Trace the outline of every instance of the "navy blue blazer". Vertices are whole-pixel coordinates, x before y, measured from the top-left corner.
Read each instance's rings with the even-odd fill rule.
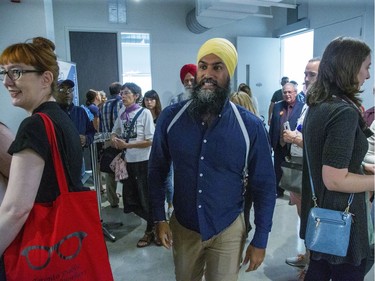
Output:
[[[275,103],[273,110],[270,127],[269,132],[271,144],[272,148],[275,149],[280,140],[280,136],[282,128],[280,128],[280,121],[282,114],[279,113],[283,111],[283,109],[287,109],[287,104],[284,100],[279,102]],[[304,103],[296,99],[296,102],[290,115],[288,119],[290,126],[291,130],[294,130],[296,127],[297,121],[300,116]]]

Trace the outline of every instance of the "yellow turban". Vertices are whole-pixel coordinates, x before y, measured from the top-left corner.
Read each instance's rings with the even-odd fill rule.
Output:
[[[212,38],[207,41],[203,44],[199,50],[197,57],[197,65],[202,57],[207,56],[205,55],[213,54],[219,57],[223,61],[227,68],[229,73],[230,77],[233,77],[235,69],[237,65],[238,56],[236,49],[232,43],[226,39],[222,38]]]

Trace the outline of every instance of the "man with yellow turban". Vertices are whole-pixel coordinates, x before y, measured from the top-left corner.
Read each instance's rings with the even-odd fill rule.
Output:
[[[173,252],[176,280],[201,280],[204,275],[206,281],[237,281],[240,265],[249,263],[247,271],[254,271],[263,263],[276,199],[275,178],[267,134],[261,120],[245,109],[229,102],[230,80],[234,73],[237,63],[237,51],[231,42],[222,38],[214,38],[205,42],[199,50],[197,58],[198,69],[191,99],[168,107],[159,116],[149,162],[149,190],[156,228],[156,234],[164,247],[169,248],[173,245]],[[245,194],[251,193],[254,203],[256,229],[251,242],[242,258],[243,251],[247,234],[244,220],[244,192],[246,186],[251,186],[251,190]],[[174,172],[174,212],[168,224],[166,220],[164,206],[165,191],[164,182],[168,174],[172,161]]]

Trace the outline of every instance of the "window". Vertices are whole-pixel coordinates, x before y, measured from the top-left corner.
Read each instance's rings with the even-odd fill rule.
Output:
[[[144,93],[152,88],[151,68],[150,57],[150,35],[147,33],[121,33],[121,40],[122,62],[122,83],[130,82],[134,82],[142,88],[142,93]]]

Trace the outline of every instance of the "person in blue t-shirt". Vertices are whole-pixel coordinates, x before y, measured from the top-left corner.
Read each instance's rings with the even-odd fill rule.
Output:
[[[89,118],[92,122],[96,132],[99,132],[100,122],[100,114],[98,105],[101,103],[101,97],[100,92],[92,89],[90,89],[86,94],[86,102],[85,107],[89,110],[86,110],[88,114]]]

